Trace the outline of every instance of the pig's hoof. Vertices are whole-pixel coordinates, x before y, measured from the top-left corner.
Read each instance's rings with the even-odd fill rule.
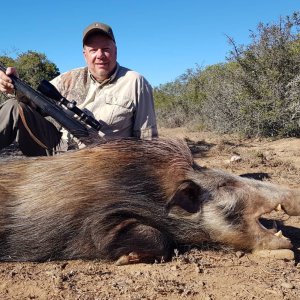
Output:
[[[293,251],[288,249],[277,249],[275,250],[254,250],[252,253],[253,255],[265,258],[275,259],[282,260],[294,260],[295,256]]]
[[[137,253],[133,252],[132,252],[127,255],[123,255],[117,260],[115,264],[118,265],[118,266],[132,264],[141,262],[140,261],[140,257]]]

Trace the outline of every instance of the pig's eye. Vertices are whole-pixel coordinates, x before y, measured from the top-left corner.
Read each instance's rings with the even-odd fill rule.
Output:
[[[218,184],[218,188],[226,187],[227,185],[227,183],[226,182],[222,182]]]
[[[235,182],[233,181],[228,180],[226,181],[221,182],[218,184],[218,188],[223,188],[225,187],[230,188],[235,186]]]

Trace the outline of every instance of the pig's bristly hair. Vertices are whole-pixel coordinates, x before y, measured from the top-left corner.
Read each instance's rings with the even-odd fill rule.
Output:
[[[193,244],[211,240],[243,248],[252,249],[258,243],[256,237],[260,235],[263,243],[269,240],[254,219],[259,209],[263,212],[282,202],[289,212],[296,214],[300,213],[299,194],[294,198],[276,186],[260,183],[219,171],[202,168],[195,164],[190,150],[184,141],[165,139],[155,139],[151,141],[131,139],[118,139],[108,141],[94,147],[68,153],[54,157],[23,159],[15,161],[0,163],[0,260],[42,261],[50,259],[98,258],[113,259],[136,250],[152,252],[152,250],[162,255],[176,244]],[[132,246],[137,244],[140,248],[132,250]],[[258,234],[252,235],[253,230]]]
[[[150,158],[150,159],[154,157],[156,161],[167,160],[172,163],[187,164],[192,165],[193,159],[191,152],[187,144],[183,140],[175,139],[161,139],[146,140],[126,139],[119,140],[119,139],[107,141],[109,142],[100,145],[102,152],[109,151],[114,157],[112,158],[122,158],[126,153],[126,159],[130,155],[136,159],[140,159],[144,162],[145,158]],[[97,147],[93,149],[97,151]]]
[[[173,193],[178,181],[183,180],[187,170],[192,170],[193,160],[189,148],[184,141],[159,139],[150,141],[145,141],[130,139],[113,140],[95,147],[81,150],[50,158],[34,158],[9,162],[5,163],[0,174],[0,188],[5,187],[5,199],[0,196],[1,204],[5,221],[5,232],[9,234],[9,249],[13,249],[14,258],[24,260],[40,260],[68,257],[93,257],[91,242],[88,238],[97,226],[99,228],[95,238],[101,244],[102,240],[117,222],[127,217],[132,217],[145,220],[154,226],[165,226],[165,219],[164,202]],[[12,254],[10,250],[1,257]],[[67,247],[65,240],[68,240]]]

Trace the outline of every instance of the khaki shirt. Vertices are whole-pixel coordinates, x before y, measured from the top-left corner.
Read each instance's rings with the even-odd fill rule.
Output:
[[[110,78],[101,83],[97,82],[90,73],[87,67],[75,69],[60,75],[51,81],[51,82],[67,100],[76,100],[78,107],[98,120],[104,125],[99,132],[99,137],[136,137],[144,139],[150,139],[157,136],[157,128],[153,97],[152,92],[152,88],[145,78],[138,73],[118,65],[116,70]],[[65,131],[62,138],[71,138]]]

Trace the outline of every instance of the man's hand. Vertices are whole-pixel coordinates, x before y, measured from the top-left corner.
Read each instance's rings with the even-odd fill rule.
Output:
[[[16,94],[15,91],[11,78],[7,75],[14,75],[17,77],[19,77],[18,73],[15,67],[7,67],[6,72],[0,71],[0,91],[9,94],[13,94],[15,93],[16,99],[21,102],[25,103],[31,107],[31,108],[36,109],[37,107],[34,103],[21,94],[20,95],[17,91]]]
[[[7,75],[14,75],[18,77],[18,75],[17,71],[15,67],[8,67],[6,70],[6,75],[4,72],[0,71],[0,91],[5,93],[12,94],[14,93],[14,86],[13,86],[11,78]]]

